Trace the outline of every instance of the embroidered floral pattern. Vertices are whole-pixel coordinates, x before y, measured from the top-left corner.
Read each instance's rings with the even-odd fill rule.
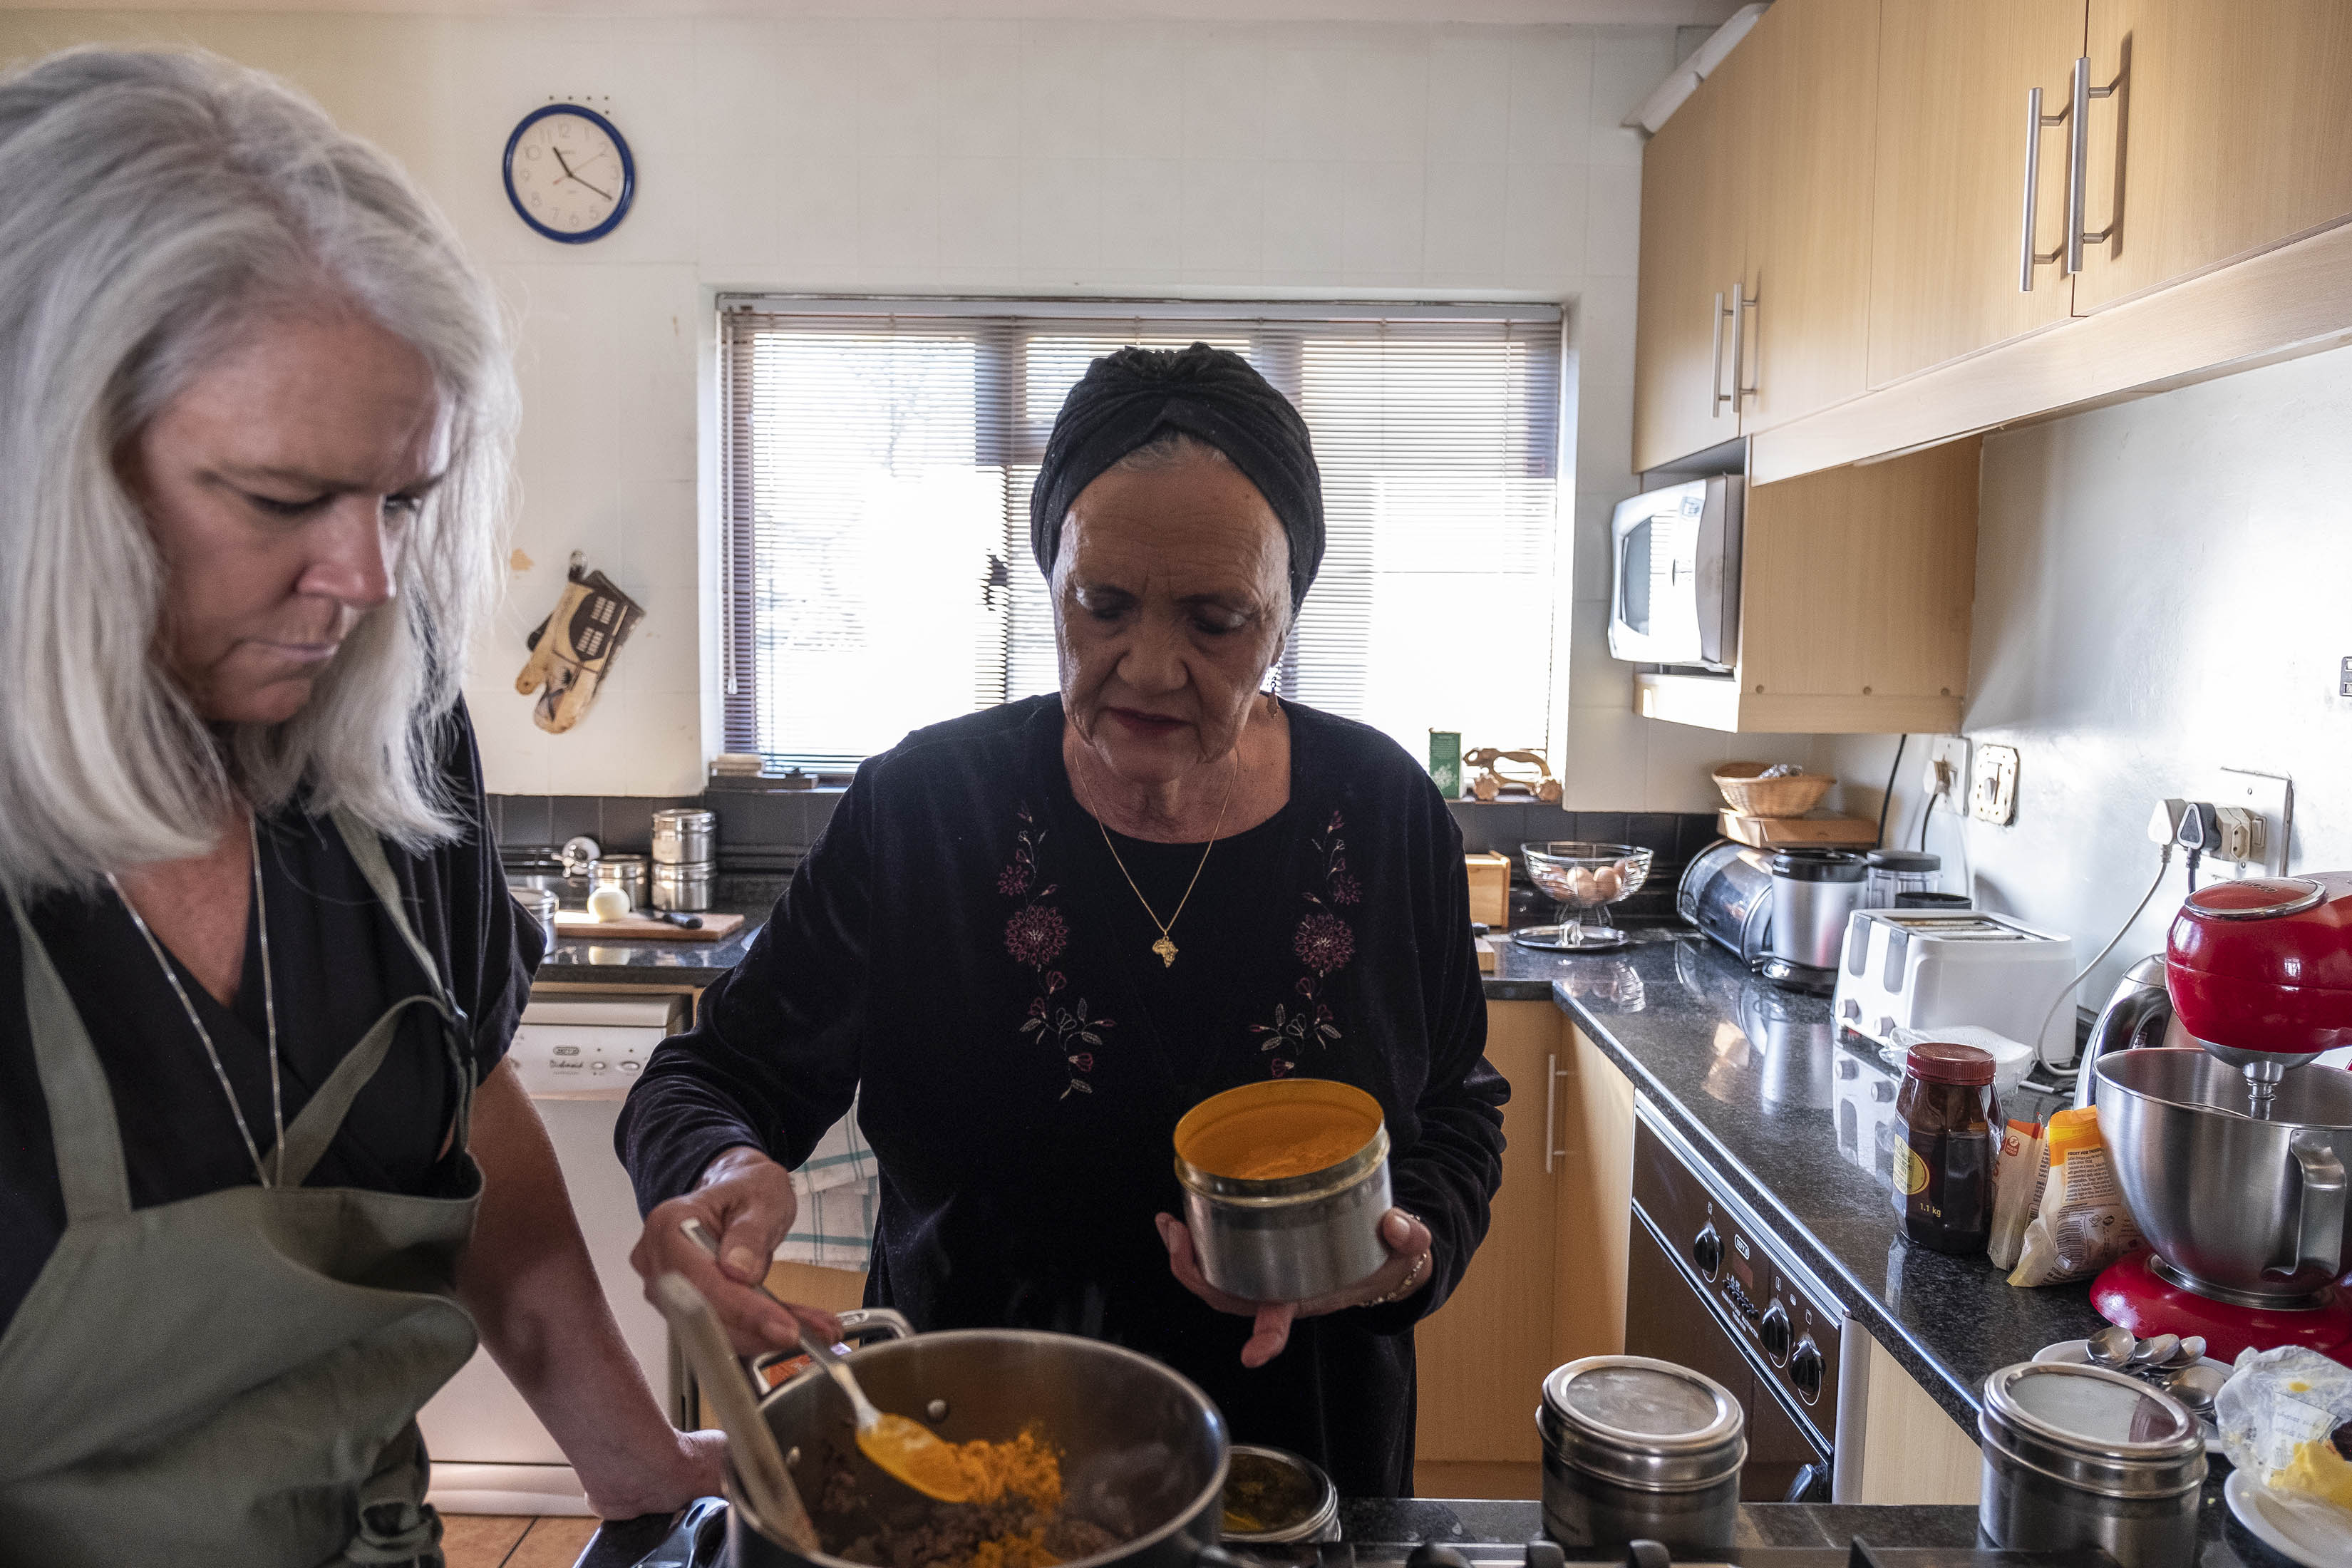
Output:
[[[1334,910],[1359,904],[1364,893],[1360,884],[1348,869],[1341,814],[1334,811],[1322,835],[1310,841],[1318,861],[1318,889],[1302,894],[1308,907],[1293,935],[1293,952],[1307,971],[1295,984],[1296,1001],[1276,1004],[1270,1023],[1251,1026],[1252,1033],[1265,1037],[1259,1048],[1266,1057],[1270,1077],[1282,1078],[1295,1071],[1308,1051],[1324,1047],[1343,1037],[1331,1007],[1319,997],[1326,980],[1353,959],[1356,945],[1351,924]]]
[[[1111,1018],[1094,1016],[1086,999],[1064,1000],[1068,977],[1052,966],[1067,947],[1068,925],[1061,911],[1047,902],[1059,889],[1054,883],[1037,889],[1036,850],[1045,837],[1025,807],[1020,810],[1013,858],[1000,872],[996,888],[1004,897],[1024,900],[1007,921],[1004,935],[1005,949],[1015,961],[1037,973],[1039,993],[1032,1001],[1019,1032],[1043,1043],[1063,1059],[1069,1077],[1060,1099],[1075,1093],[1092,1094],[1097,1049],[1103,1046],[1102,1032],[1114,1027]]]

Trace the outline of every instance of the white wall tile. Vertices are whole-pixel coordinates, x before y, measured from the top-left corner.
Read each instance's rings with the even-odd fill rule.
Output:
[[[1587,183],[1581,163],[1512,163],[1507,172],[1504,264],[1507,278],[1513,286],[1539,288],[1580,273],[1585,247]]]
[[[1014,157],[947,157],[939,163],[939,254],[943,269],[1018,268],[1022,253],[1023,205],[1016,200],[1022,166]]]
[[[1019,196],[1022,216],[1022,262],[1024,268],[1059,277],[1082,275],[1100,265],[1101,212],[1098,160],[1034,158],[1022,161]]]
[[[1530,38],[1512,51],[1509,98],[1508,153],[1514,160],[1540,163],[1582,163],[1585,157],[1592,76],[1592,42],[1582,33],[1549,33]]]
[[[1181,167],[1183,281],[1219,283],[1244,280],[1253,276],[1262,262],[1262,198],[1266,165],[1255,159],[1186,158]]]
[[[1098,156],[1101,144],[1101,107],[1106,89],[1099,50],[1084,43],[1048,42],[1033,31],[1025,37],[1021,59],[1021,146],[1024,157],[1066,160]]]
[[[1107,270],[1165,277],[1181,271],[1183,238],[1183,165],[1176,159],[1118,158],[1103,160],[1099,165],[1100,215],[1100,266]]]
[[[1290,283],[1340,277],[1344,269],[1346,251],[1344,165],[1339,163],[1284,160],[1264,165],[1264,265],[1270,282]]]
[[[1264,52],[1242,39],[1213,36],[1183,50],[1181,150],[1188,159],[1255,160],[1270,151],[1265,141],[1267,62]]]
[[[1641,133],[1619,123],[1653,91],[1676,62],[1671,29],[1602,28],[1595,30],[1588,154],[1590,161],[1639,164],[1643,140]]]
[[[1582,270],[1590,277],[1632,279],[1638,275],[1641,170],[1638,164],[1596,163],[1588,167],[1588,214],[1609,216],[1604,218],[1589,218]]]
[[[938,152],[945,157],[1014,157],[1022,151],[1023,103],[1022,56],[1015,28],[1006,26],[1007,39],[997,39],[992,32],[969,37],[964,28],[943,28],[939,44],[943,67],[937,78]]]
[[[1427,156],[1433,161],[1475,163],[1506,159],[1509,151],[1511,72],[1511,46],[1493,39],[1444,37],[1430,52],[1427,121]]]
[[[1648,754],[1652,732],[1666,727],[1639,718],[1631,710],[1630,699],[1625,708],[1571,709],[1569,736],[1561,758],[1554,759],[1555,772],[1563,778],[1563,805],[1570,810],[1627,810],[1631,802],[1643,802],[1643,809],[1650,807]]]
[[[1475,287],[1505,275],[1507,170],[1500,163],[1432,162],[1425,170],[1423,265],[1426,277],[1432,284]]]
[[[927,157],[869,157],[859,160],[859,261],[892,269],[929,268],[938,262],[938,160]]]
[[[1407,284],[1417,280],[1421,273],[1423,238],[1423,170],[1416,163],[1351,163],[1342,166],[1345,246],[1343,278],[1349,283],[1367,285]]]
[[[1155,36],[1140,36],[1129,28],[1104,44],[1097,54],[1106,90],[1101,95],[1098,114],[1100,150],[1105,157],[1167,158],[1183,153],[1187,68],[1183,52],[1173,40]]]

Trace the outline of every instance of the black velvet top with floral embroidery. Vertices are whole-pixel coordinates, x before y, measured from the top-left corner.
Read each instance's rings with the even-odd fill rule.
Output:
[[[1484,1235],[1499,1175],[1506,1082],[1484,1062],[1485,1005],[1470,936],[1460,834],[1427,775],[1400,747],[1371,729],[1289,703],[1292,796],[1273,818],[1213,847],[1117,839],[1117,853],[1156,910],[1172,911],[1197,865],[1201,879],[1172,930],[1173,963],[1151,952],[1160,934],[1067,784],[1058,699],[1045,696],[930,727],[866,763],[742,963],[707,993],[698,1026],[659,1047],[625,1108],[616,1140],[645,1208],[686,1191],[722,1149],[748,1142],[796,1164],[862,1089],[860,1121],[883,1178],[867,1301],[898,1308],[921,1329],[1006,1325],[1085,1333],[1143,1350],[1198,1381],[1226,1414],[1235,1441],[1274,1444],[1314,1457],[1349,1495],[1410,1494],[1414,1415],[1412,1324],[1444,1302]],[[1435,1238],[1431,1282],[1403,1301],[1300,1321],[1280,1357],[1254,1372],[1237,1360],[1252,1325],[1194,1299],[1173,1279],[1152,1216],[1181,1211],[1171,1143],[1175,1121],[1202,1098],[1250,1080],[1292,1074],[1348,1080],[1381,1100],[1391,1136],[1394,1201],[1425,1219]]]

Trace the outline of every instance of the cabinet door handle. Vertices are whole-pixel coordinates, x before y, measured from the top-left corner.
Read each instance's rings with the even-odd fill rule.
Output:
[[[2068,249],[2063,244],[2045,254],[2037,251],[2035,247],[2042,131],[2046,128],[2069,121],[2071,110],[2063,108],[2056,115],[2046,115],[2042,111],[2042,89],[2037,86],[2029,89],[2028,130],[2024,170],[2020,282],[2021,292],[2033,289],[2036,268],[2058,262]],[[2078,64],[2075,81],[2084,79]],[[2070,203],[2069,228],[2074,226]]]
[[[2067,205],[2066,268],[2069,273],[2079,273],[2083,268],[2085,245],[2105,244],[2116,230],[2114,223],[2095,233],[2084,231],[2087,174],[2087,116],[2089,101],[2113,97],[2122,77],[2101,89],[2089,86],[2090,60],[2084,56],[2074,62],[2070,127],[2071,154]]]
[[[1748,312],[1759,309],[1760,293],[1750,295],[1746,292],[1743,284],[1735,287],[1733,343],[1733,386],[1735,409],[1738,408],[1744,400],[1757,395],[1758,385],[1747,377],[1747,366],[1750,357],[1746,351],[1748,339],[1743,328]]]
[[[1558,1085],[1565,1074],[1559,1065],[1559,1057],[1557,1052],[1547,1055],[1547,1123],[1545,1131],[1546,1155],[1545,1173],[1553,1174],[1556,1160],[1565,1159],[1568,1151],[1556,1145]]]
[[[1732,401],[1732,395],[1723,391],[1723,324],[1727,313],[1724,295],[1718,291],[1714,297],[1712,333],[1712,364],[1710,383],[1711,402],[1710,417],[1721,417],[1724,404]]]

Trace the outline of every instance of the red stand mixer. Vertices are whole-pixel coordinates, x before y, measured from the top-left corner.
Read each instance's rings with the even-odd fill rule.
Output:
[[[2210,1355],[2230,1362],[2243,1349],[2302,1344],[2352,1364],[2352,1294],[2341,1282],[2351,1265],[2352,1073],[2313,1063],[2320,1052],[2352,1044],[2352,871],[2213,883],[2190,894],[2170,929],[2162,975],[2169,1002],[2119,991],[2094,1036],[2087,1082],[2123,1196],[2150,1245],[2099,1275],[2091,1300],[2102,1316],[2144,1338],[2161,1332],[2205,1335]],[[2186,1045],[2112,1050],[2154,1035],[2186,1037]],[[2125,1040],[2104,1026],[2120,1007],[2132,1015]]]

